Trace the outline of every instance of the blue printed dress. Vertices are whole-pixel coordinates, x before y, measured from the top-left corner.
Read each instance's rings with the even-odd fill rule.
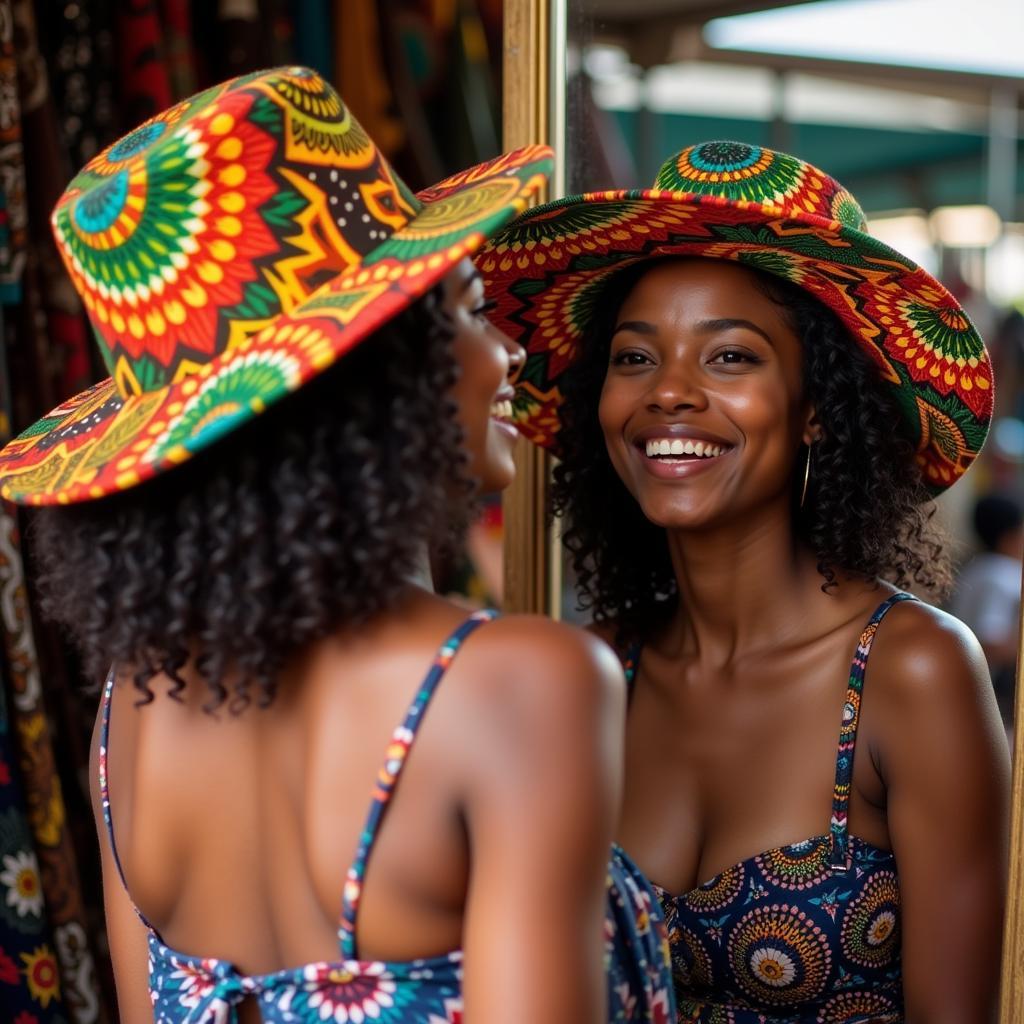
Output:
[[[880,605],[861,634],[853,660],[842,713],[829,832],[764,852],[726,869],[687,894],[675,895],[655,886],[668,923],[679,1021],[700,1024],[899,1024],[904,1019],[900,949],[900,888],[894,855],[848,832],[848,805],[867,660],[880,622],[892,607],[912,596],[898,592]],[[638,651],[626,660],[627,679],[633,684]]]
[[[339,959],[261,975],[244,975],[228,961],[185,954],[168,946],[141,913],[136,910],[149,932],[149,981],[155,1024],[237,1024],[238,1005],[248,997],[256,1001],[265,1024],[461,1024],[462,952],[405,962],[370,961],[359,958],[356,942],[356,924],[360,897],[369,859],[392,796],[426,710],[445,673],[467,636],[496,615],[492,611],[472,614],[443,644],[401,724],[393,733],[377,783],[355,860],[346,877],[338,931]],[[610,1024],[672,1024],[675,1016],[667,935],[656,897],[645,878],[617,846],[610,854],[605,932]],[[112,670],[103,694],[99,767],[103,813],[114,859],[125,883],[114,839],[107,771],[110,715],[114,678]]]

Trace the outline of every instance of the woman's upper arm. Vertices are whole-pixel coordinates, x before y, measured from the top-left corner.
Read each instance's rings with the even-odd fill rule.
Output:
[[[148,961],[148,932],[137,915],[122,882],[113,854],[103,815],[98,779],[99,728],[97,724],[93,737],[90,761],[90,772],[92,804],[100,848],[106,929],[114,972],[119,1013],[121,1021],[144,1022],[153,1019],[152,1004],[149,995]]]
[[[466,1024],[564,1024],[596,1024],[606,1019],[603,925],[608,857],[617,818],[621,785],[624,690],[621,672],[612,652],[595,638],[553,623],[521,618],[491,627],[496,677],[479,687],[479,699],[473,710],[474,735],[465,753],[466,783],[463,805],[471,853],[471,875],[464,930],[464,997]]]
[[[889,828],[900,877],[903,914],[903,974],[907,1022],[972,1024],[990,1021],[998,991],[1009,810],[1009,767],[1007,747],[980,647],[970,631],[959,622],[931,609],[917,608],[888,639],[883,683],[872,696],[885,706],[879,733],[880,766],[886,783]]]

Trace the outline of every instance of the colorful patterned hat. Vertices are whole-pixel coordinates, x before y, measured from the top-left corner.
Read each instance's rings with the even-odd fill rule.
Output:
[[[185,460],[308,381],[426,292],[527,205],[552,168],[548,147],[529,146],[448,179],[417,197],[403,184],[334,91],[317,73],[298,67],[254,73],[209,89],[153,118],[91,160],[66,189],[51,220],[66,267],[87,308],[110,378],[65,402],[0,451],[0,495],[16,502],[40,505],[83,501],[129,488]]]
[[[808,291],[836,313],[857,344],[870,355],[901,407],[905,432],[915,445],[926,483],[936,494],[957,481],[978,453],[986,435],[993,407],[992,368],[981,338],[956,300],[928,273],[866,232],[865,216],[852,195],[830,176],[798,158],[737,142],[708,142],[686,148],[663,165],[652,190],[601,192],[571,197],[530,210],[492,238],[476,258],[490,296],[499,303],[491,319],[528,349],[528,361],[518,381],[517,421],[523,433],[535,443],[557,448],[559,376],[575,357],[595,301],[609,275],[640,260],[661,255],[694,256],[730,260],[777,275]]]

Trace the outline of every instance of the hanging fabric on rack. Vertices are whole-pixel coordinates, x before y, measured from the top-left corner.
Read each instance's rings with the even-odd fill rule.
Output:
[[[217,77],[245,74],[258,69],[266,63],[262,56],[263,36],[260,19],[260,9],[258,0],[218,0],[218,26],[221,43],[221,57]]]
[[[4,1020],[17,1024],[69,1024],[61,997],[59,969],[44,914],[44,900],[39,871],[18,777],[5,696],[6,685],[0,692],[0,898],[0,1009]]]
[[[330,0],[294,0],[290,5],[294,17],[296,58],[300,64],[313,68],[330,81],[337,82],[332,45],[332,6]],[[373,41],[367,40],[363,48],[370,49]],[[346,22],[348,19],[348,10],[346,4]],[[356,30],[354,25],[351,30],[354,34]],[[367,126],[368,132],[373,129]]]
[[[4,706],[0,780],[0,946],[19,971],[14,975],[0,956],[0,1020],[28,1024],[57,1021],[69,1024],[99,1024],[109,1019],[102,1009],[82,899],[76,856],[66,828],[66,812],[44,702],[17,520],[12,508],[0,508],[0,649],[2,653]],[[9,21],[15,75],[5,66],[7,83],[14,87],[25,175],[26,251],[16,304],[5,307],[0,329],[5,367],[13,372],[18,386],[0,388],[4,431],[16,430],[73,388],[91,380],[86,331],[80,304],[64,273],[49,233],[48,214],[67,179],[67,159],[31,0],[2,0]]]
[[[113,137],[117,130],[115,103],[115,18],[112,0],[65,0],[51,4],[36,4],[40,33],[45,43],[44,57],[49,75],[50,93],[56,108],[61,131],[61,138],[71,166],[80,166],[90,159]]]
[[[170,106],[172,102],[171,84],[162,43],[162,29],[156,0],[122,0],[118,7],[117,42],[121,124],[117,127],[127,130]]]
[[[45,895],[18,763],[19,759],[9,709],[13,673],[20,668],[32,687],[31,666],[34,661],[19,554],[10,546],[14,534],[14,508],[0,502],[0,645],[0,854],[0,1019],[18,1024],[70,1024],[60,992],[60,974],[53,939],[45,911]],[[10,423],[9,409],[3,409],[3,423]],[[0,443],[9,439],[7,433],[0,434]],[[5,325],[0,306],[0,329]],[[18,563],[17,579],[11,566]]]
[[[160,12],[163,30],[164,51],[170,85],[174,101],[185,99],[199,89],[195,55],[192,40],[192,14],[189,0],[160,0]]]
[[[404,144],[404,126],[394,115],[394,102],[382,55],[377,0],[336,0],[334,15],[334,62],[339,90],[345,97],[354,114],[385,153],[393,153]],[[344,3],[344,17],[340,9]]]
[[[19,533],[11,508],[0,509],[0,629],[2,633],[7,697],[7,763],[16,765],[21,780],[21,811],[29,827],[31,843],[11,856],[23,866],[13,873],[6,856],[0,859],[11,870],[0,873],[0,883],[8,887],[3,895],[7,906],[23,901],[30,890],[48,922],[59,968],[59,982],[53,983],[63,995],[63,1005],[72,1024],[96,1024],[109,1018],[101,1010],[94,960],[88,940],[75,855],[66,828],[65,807],[43,702],[42,686],[25,583]],[[18,842],[23,842],[22,828],[18,829]],[[29,875],[29,864],[37,875]]]
[[[10,0],[0,0],[0,201],[4,205],[0,222],[0,304],[15,304],[21,299],[21,279],[27,257],[28,237],[28,214],[25,190],[25,173],[18,88],[18,75],[15,54],[13,13]]]

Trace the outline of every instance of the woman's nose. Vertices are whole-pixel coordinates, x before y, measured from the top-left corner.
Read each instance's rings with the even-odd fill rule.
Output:
[[[510,382],[514,382],[525,364],[526,358],[526,350],[520,343],[503,334],[504,341],[509,363],[508,374],[508,378]]]
[[[662,366],[652,380],[647,398],[649,408],[656,411],[669,412],[678,411],[682,409],[706,408],[708,398],[694,367],[678,365],[679,366]]]

